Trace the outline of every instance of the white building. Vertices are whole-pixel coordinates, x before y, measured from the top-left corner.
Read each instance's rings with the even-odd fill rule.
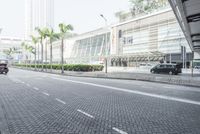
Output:
[[[54,0],[25,0],[25,24],[26,28],[25,33],[25,38],[27,39],[31,37],[29,36],[35,33],[35,28],[38,27],[54,27]]]
[[[98,29],[69,38],[65,40],[65,47],[64,58],[66,63],[73,64],[100,64],[104,61],[104,57],[108,57],[108,65],[112,66],[125,67],[138,67],[142,63],[147,63],[156,64],[159,62],[163,61],[171,63],[175,63],[189,67],[192,59],[192,55],[191,50],[176,19],[174,14],[172,10],[169,8],[152,13],[137,17],[109,26],[109,28],[102,28]],[[53,51],[53,62],[60,61],[60,43],[55,41]],[[186,51],[181,49],[186,47]]]
[[[0,36],[0,59],[6,59],[8,58],[6,54],[3,52],[6,50],[10,50],[8,49],[14,48],[20,51],[18,52],[20,53],[16,53],[12,54],[12,56],[13,60],[19,61],[17,60],[23,60],[25,59],[25,55],[23,55],[23,53],[21,44],[23,41],[27,41],[25,42],[30,43],[30,40],[25,40],[20,38],[5,36]]]

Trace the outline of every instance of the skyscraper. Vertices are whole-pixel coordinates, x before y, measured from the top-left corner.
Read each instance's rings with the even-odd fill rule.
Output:
[[[35,34],[35,27],[54,27],[54,0],[25,0],[25,28],[26,26],[25,33],[25,39],[31,38],[30,37],[30,35]]]

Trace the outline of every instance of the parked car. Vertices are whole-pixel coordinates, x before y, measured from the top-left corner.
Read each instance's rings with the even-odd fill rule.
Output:
[[[181,66],[180,68],[177,64],[163,63],[161,64],[159,64],[154,67],[149,71],[152,73],[163,73],[173,75],[173,74],[176,75],[179,73],[181,73]]]
[[[7,64],[5,63],[0,63],[0,74],[4,74],[3,73],[7,74],[9,70]]]
[[[193,68],[197,69],[200,69],[200,66],[196,66]]]

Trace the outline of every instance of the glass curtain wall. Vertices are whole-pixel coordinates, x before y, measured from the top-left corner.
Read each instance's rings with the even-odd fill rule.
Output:
[[[115,57],[110,61],[113,61],[113,66],[137,66],[143,63],[150,63],[158,62],[161,60],[165,60],[165,55],[170,55],[171,57],[169,62],[178,62],[177,59],[173,59],[173,54],[179,54],[179,63],[181,60],[181,46],[185,46],[188,53],[192,52],[191,51],[187,42],[180,27],[177,22],[176,18],[171,10],[168,10],[157,14],[133,20],[123,24],[117,26],[117,31],[122,33],[117,40],[118,45],[117,52],[113,57]]]
[[[69,63],[80,64],[82,63],[87,64],[102,64],[105,56],[110,54],[110,33],[105,34],[95,35],[84,39],[76,40],[73,46],[70,58],[66,61]],[[107,36],[107,40],[106,38]]]

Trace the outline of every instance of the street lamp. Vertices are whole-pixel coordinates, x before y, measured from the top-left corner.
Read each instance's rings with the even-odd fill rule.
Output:
[[[107,62],[107,57],[108,53],[106,52],[108,52],[107,47],[108,49],[107,44],[107,31],[106,33],[105,46],[105,60],[104,58],[105,62],[105,73],[107,73],[107,65],[108,67]],[[102,13],[101,15],[100,13],[100,18],[101,16],[104,20],[105,22],[105,26],[107,29],[107,20]]]
[[[103,16],[105,15],[101,14],[99,15],[104,19],[105,23],[105,26],[107,26],[107,19]]]

